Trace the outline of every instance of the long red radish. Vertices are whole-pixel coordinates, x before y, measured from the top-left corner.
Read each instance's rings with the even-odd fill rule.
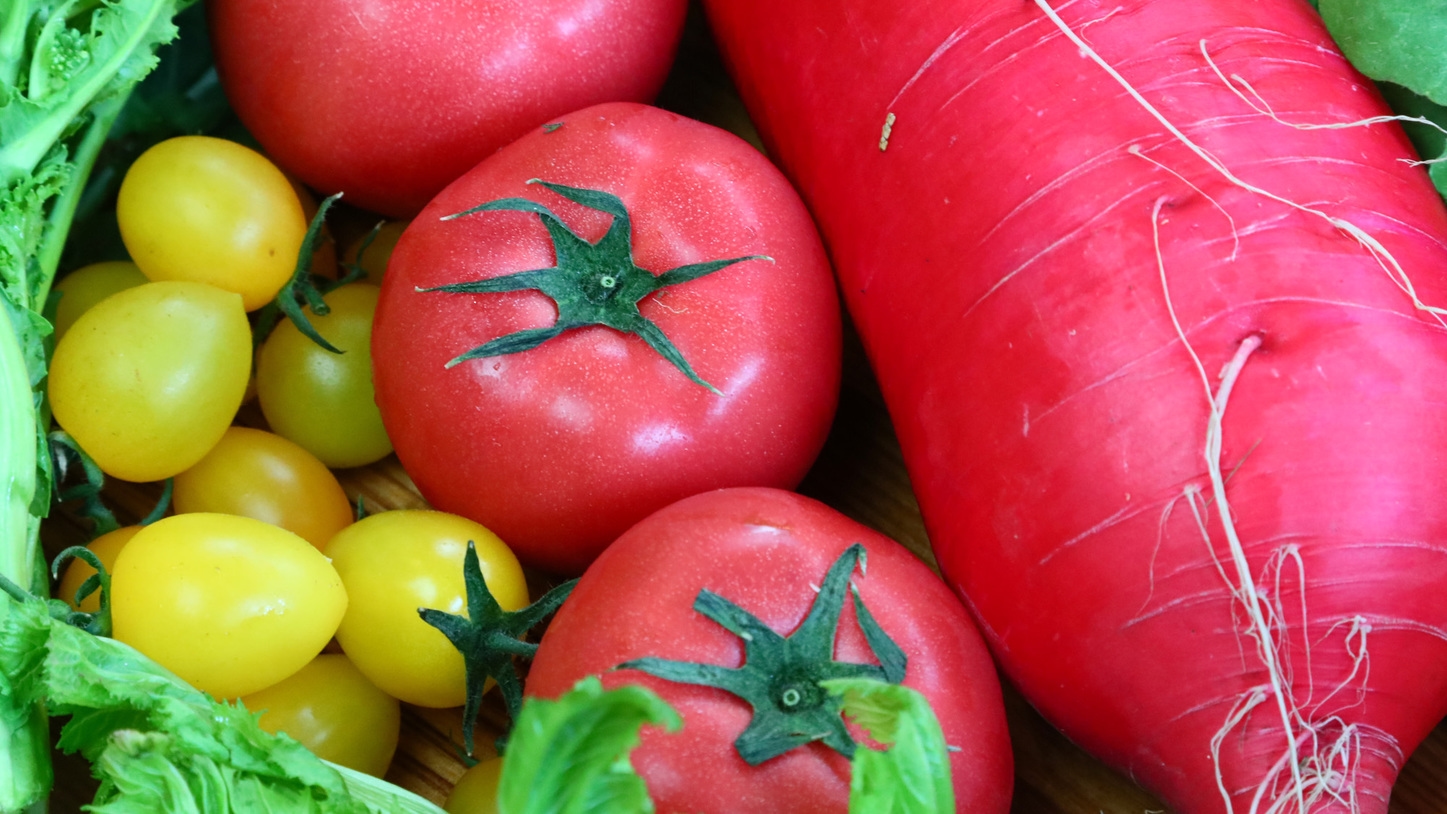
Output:
[[[1447,322],[1447,214],[1397,127],[1374,90],[1337,52],[1311,8],[1298,0],[921,0],[907,4],[866,0],[708,0],[709,17],[767,147],[802,190],[826,237],[851,311],[885,393],[942,570],[980,620],[998,660],[1030,700],[1068,735],[1186,812],[1383,812],[1400,765],[1447,709]]]

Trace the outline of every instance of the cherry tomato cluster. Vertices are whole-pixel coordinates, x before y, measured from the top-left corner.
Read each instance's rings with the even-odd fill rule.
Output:
[[[76,270],[59,281],[55,349],[48,388],[59,429],[107,476],[125,481],[171,481],[173,515],[101,534],[87,546],[109,575],[108,607],[114,635],[217,699],[239,699],[272,731],[284,731],[326,759],[380,776],[387,771],[400,730],[400,700],[436,708],[463,704],[463,658],[443,634],[420,621],[417,608],[464,612],[463,560],[471,542],[496,601],[508,611],[528,605],[528,587],[516,558],[502,541],[478,523],[432,510],[386,511],[360,519],[332,469],[370,464],[392,451],[371,392],[370,333],[386,256],[405,223],[391,222],[348,243],[343,259],[358,280],[325,291],[326,314],[309,309],[307,325],[341,353],[324,348],[289,320],[266,330],[263,309],[277,300],[303,263],[306,273],[337,278],[336,254],[327,243],[306,262],[299,260],[316,202],[263,155],[238,143],[210,137],[180,137],[157,144],[134,162],[121,187],[116,213],[131,260],[100,263]],[[56,594],[72,602],[96,570],[75,558],[62,575]],[[80,610],[100,611],[101,595],[93,590],[76,603]]]

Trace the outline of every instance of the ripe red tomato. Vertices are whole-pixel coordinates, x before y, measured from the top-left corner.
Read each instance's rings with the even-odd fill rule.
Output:
[[[637,682],[655,691],[678,710],[685,724],[676,734],[647,729],[631,757],[659,811],[813,813],[846,811],[851,769],[843,756],[817,741],[750,766],[732,746],[751,721],[750,705],[722,689],[667,681],[634,669],[611,670],[623,662],[650,657],[738,668],[744,663],[745,642],[695,609],[695,598],[706,588],[746,611],[780,636],[792,636],[809,613],[830,568],[854,543],[863,543],[867,566],[856,568],[851,580],[870,615],[907,656],[903,684],[923,693],[932,705],[948,744],[960,748],[951,755],[957,810],[974,814],[1003,814],[1009,806],[1013,767],[1000,688],[988,651],[968,614],[946,585],[904,547],[811,499],[774,489],[742,488],[700,494],[659,511],[626,532],[589,568],[547,629],[530,670],[526,694],[554,699],[587,675],[599,675],[606,688]],[[876,664],[851,602],[844,601],[832,654],[837,661]],[[776,698],[809,696],[809,690],[783,670],[768,682],[783,689]]]
[[[787,182],[762,155],[734,135],[654,108],[620,102],[565,116],[559,129],[535,131],[494,155],[443,192],[408,228],[391,256],[373,329],[374,384],[383,422],[404,467],[433,506],[477,520],[506,540],[524,563],[559,573],[577,573],[628,526],[675,500],[709,489],[742,485],[795,486],[825,441],[837,400],[842,349],[839,307],[827,260],[808,214]],[[639,336],[595,325],[568,331],[529,350],[446,365],[461,354],[514,331],[552,327],[561,313],[541,292],[464,293],[417,290],[552,267],[557,260],[552,239],[536,211],[485,211],[446,221],[442,217],[506,197],[524,197],[548,207],[580,237],[564,247],[571,256],[611,231],[614,218],[530,179],[615,194],[629,215],[634,276],[627,282],[609,265],[592,282],[623,288],[684,265],[764,255],[641,297],[634,315],[651,321],[716,393],[698,384]]]
[[[352,0],[208,0],[207,9],[218,70],[233,108],[275,161],[321,193],[344,192],[348,202],[395,217],[411,216],[442,188],[486,156],[532,128],[587,105],[614,100],[649,101],[659,90],[673,59],[686,11],[686,0],[418,0],[356,3]]]

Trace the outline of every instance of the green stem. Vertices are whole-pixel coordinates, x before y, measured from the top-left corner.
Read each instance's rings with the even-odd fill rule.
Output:
[[[8,186],[32,172],[55,145],[72,121],[89,107],[126,63],[151,36],[150,30],[160,20],[174,14],[174,7],[168,3],[156,2],[148,9],[141,20],[126,32],[128,37],[109,53],[105,62],[97,67],[86,70],[87,80],[67,90],[65,101],[48,112],[38,124],[10,143],[0,146],[0,186]]]
[[[38,451],[35,407],[28,368],[17,340],[18,326],[13,325],[9,309],[0,304],[0,449],[8,471],[0,485],[4,502],[0,516],[0,573],[21,586],[37,587],[37,573],[43,573],[44,565],[38,542],[38,519],[31,514],[31,503],[37,487],[36,455]],[[0,812],[24,811],[38,803],[43,806],[53,777],[49,761],[49,734],[43,709],[33,704],[29,710],[17,707],[15,699],[0,695]],[[0,601],[0,625],[4,625],[14,605],[8,601]],[[13,728],[5,722],[18,720],[25,722]],[[38,586],[44,591],[45,583],[40,580]]]
[[[47,221],[46,233],[37,253],[40,277],[29,286],[35,298],[31,308],[37,311],[42,310],[58,270],[59,262],[69,234],[68,224],[72,223],[78,205],[83,195],[87,181],[111,129],[133,91],[129,90],[96,104],[93,110],[92,119],[72,158],[71,181],[53,202]]]
[[[32,7],[25,3],[10,3],[8,9],[2,12],[4,16],[0,21],[0,86],[13,88],[19,76],[26,49],[26,35]]]

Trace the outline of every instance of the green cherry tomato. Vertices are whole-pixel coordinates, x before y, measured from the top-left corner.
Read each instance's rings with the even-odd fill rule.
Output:
[[[353,521],[353,510],[338,480],[322,462],[297,444],[271,432],[233,425],[201,461],[175,477],[173,503],[176,513],[215,512],[252,517],[296,533],[321,549],[336,532]]]
[[[120,550],[112,580],[113,637],[139,650],[197,688],[223,700],[255,693],[294,674],[319,654],[335,632],[347,606],[347,596],[337,572],[315,547],[291,532],[251,518],[221,514],[199,513],[170,516],[143,528]]]
[[[263,155],[234,142],[206,136],[180,136],[154,145],[134,162],[122,182],[117,203],[117,216],[125,247],[142,271],[152,280],[195,280],[241,294],[248,312],[269,303],[292,275],[307,226],[300,200],[285,175]]]
[[[147,282],[147,278],[134,263],[127,261],[103,261],[86,266],[69,273],[58,281],[52,289],[60,295],[55,316],[55,336],[57,343],[81,315],[98,303],[111,295]]]
[[[498,788],[504,760],[499,756],[479,762],[470,768],[461,776],[446,800],[443,808],[450,814],[498,814]]]
[[[147,283],[112,295],[80,316],[55,349],[47,388],[55,418],[108,475],[128,481],[154,481],[173,476],[198,462],[224,434],[242,401],[250,370],[250,327],[239,296],[202,283],[175,281]]]
[[[460,654],[441,632],[420,620],[418,608],[431,608],[458,615],[466,615],[463,563],[468,541],[475,542],[484,579],[497,602],[504,610],[516,610],[528,605],[527,583],[516,557],[500,539],[478,523],[453,515],[428,510],[398,510],[374,514],[345,528],[330,541],[325,549],[353,600],[335,635],[343,650],[374,684],[400,700],[425,707],[455,707],[465,701],[465,668]]]
[[[376,687],[342,654],[324,653],[291,676],[272,686],[241,698],[248,710],[262,713],[259,722],[262,728],[272,733],[283,732],[323,759],[378,777],[386,773],[398,744],[401,716],[399,702]]]
[[[336,355],[305,336],[290,321],[280,323],[263,345],[257,357],[257,396],[262,410],[272,430],[302,446],[332,468],[366,466],[390,453],[392,448],[375,402],[372,384],[370,343],[372,320],[380,293],[374,285],[351,284],[332,291],[325,298],[331,313],[321,317],[307,312],[309,321],[326,340],[344,352]]]

